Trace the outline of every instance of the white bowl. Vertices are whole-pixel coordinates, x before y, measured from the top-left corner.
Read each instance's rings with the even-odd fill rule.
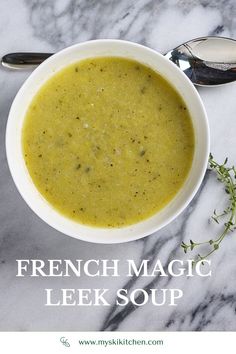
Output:
[[[6,150],[9,167],[14,181],[23,198],[32,210],[43,220],[51,226],[63,233],[81,240],[98,243],[120,243],[138,239],[153,233],[166,225],[179,215],[192,199],[200,186],[206,170],[209,152],[209,128],[206,113],[201,100],[197,91],[191,82],[179,68],[163,56],[148,48],[135,43],[119,40],[95,40],[74,45],[63,50],[54,55],[41,64],[29,77],[18,92],[11,107],[8,119],[6,134]],[[54,209],[42,196],[38,191],[32,181],[25,164],[22,151],[21,138],[22,127],[26,111],[32,99],[41,86],[56,72],[69,64],[87,58],[100,56],[116,56],[130,58],[147,65],[160,74],[172,84],[180,94],[188,108],[192,119],[195,135],[195,151],[191,170],[185,183],[172,201],[163,209],[145,221],[121,228],[99,228],[83,225],[66,218]]]

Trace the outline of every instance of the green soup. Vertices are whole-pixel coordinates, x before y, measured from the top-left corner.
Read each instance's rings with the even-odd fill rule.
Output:
[[[66,67],[50,78],[40,89],[32,101],[26,114],[22,136],[23,151],[26,164],[34,184],[45,199],[61,214],[83,224],[102,227],[117,227],[129,225],[148,218],[167,205],[179,191],[186,179],[192,163],[194,148],[194,133],[189,113],[181,97],[165,79],[151,69],[135,61],[116,57],[103,57],[84,60]]]

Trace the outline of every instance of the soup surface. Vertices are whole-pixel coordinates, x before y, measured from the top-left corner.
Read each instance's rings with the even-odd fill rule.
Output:
[[[172,86],[158,74],[149,68],[135,61],[114,57],[91,58],[68,66],[51,77],[39,90],[28,109],[23,127],[22,142],[25,161],[32,179],[38,190],[49,203],[63,215],[81,223],[101,227],[122,227],[146,219],[164,207],[176,194],[184,183],[192,163],[194,148],[194,132],[188,111],[182,99]]]

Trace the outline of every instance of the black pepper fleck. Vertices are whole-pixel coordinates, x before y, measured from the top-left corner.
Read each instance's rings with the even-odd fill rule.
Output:
[[[145,150],[141,150],[140,153],[140,155],[141,157],[145,155]]]
[[[141,94],[145,94],[147,88],[145,86],[140,89]]]

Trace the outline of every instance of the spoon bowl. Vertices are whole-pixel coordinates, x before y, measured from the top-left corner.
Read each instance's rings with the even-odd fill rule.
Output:
[[[179,67],[195,85],[202,86],[216,86],[232,82],[236,80],[236,41],[232,39],[221,37],[203,37],[194,39],[187,42],[166,53],[165,56]]]

